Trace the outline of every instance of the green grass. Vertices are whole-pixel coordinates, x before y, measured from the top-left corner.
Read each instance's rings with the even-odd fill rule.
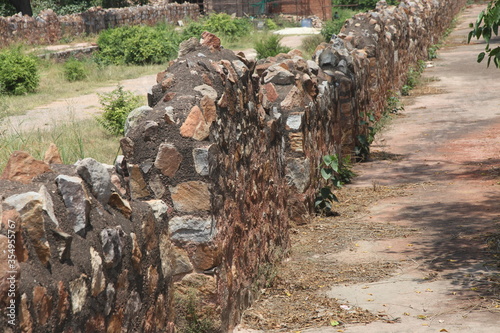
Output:
[[[48,104],[56,100],[64,98],[69,98],[86,94],[93,93],[97,88],[114,85],[123,80],[136,78],[141,76],[155,74],[165,69],[166,65],[124,66],[117,66],[113,65],[101,67],[91,61],[83,62],[88,75],[84,80],[72,82],[68,82],[65,78],[63,64],[47,60],[40,60],[40,85],[35,94],[29,94],[21,96],[10,96],[0,95],[0,118],[7,116],[24,114],[27,111],[39,106]]]
[[[17,131],[6,124],[8,129],[4,133],[0,133],[0,170],[3,170],[12,152],[18,150],[28,151],[35,159],[43,160],[45,152],[51,143],[55,143],[65,164],[73,164],[79,159],[87,157],[91,157],[102,163],[112,164],[116,156],[119,152],[119,142],[118,137],[110,135],[100,126],[97,123],[95,119],[80,121],[73,121],[55,126],[48,130],[22,131]]]

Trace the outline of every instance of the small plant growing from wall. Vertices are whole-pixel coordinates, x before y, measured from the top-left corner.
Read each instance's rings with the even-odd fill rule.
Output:
[[[376,121],[374,113],[371,112],[366,114],[366,121],[365,118],[365,114],[361,112],[360,116],[362,120],[359,123],[360,126],[365,127],[366,125],[367,133],[365,134],[359,134],[357,137],[358,143],[355,149],[355,154],[358,158],[358,159],[362,161],[367,159],[370,153],[370,146],[374,140],[376,132],[375,125]]]
[[[352,170],[350,155],[341,160],[337,154],[323,156],[320,166],[320,174],[326,185],[320,189],[315,201],[315,207],[318,212],[323,215],[332,215],[332,202],[338,202],[338,199],[333,192],[333,190],[341,188],[345,184],[350,183],[355,174]]]
[[[104,112],[101,116],[97,118],[98,123],[102,126],[109,132],[114,135],[122,135],[124,132],[124,127],[128,114],[133,110],[141,105],[141,98],[133,94],[132,92],[124,90],[123,86],[119,85],[116,89],[109,93],[101,94],[99,96],[100,102],[103,108]]]

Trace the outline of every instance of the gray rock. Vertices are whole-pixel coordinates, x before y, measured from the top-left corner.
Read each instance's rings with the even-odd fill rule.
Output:
[[[164,201],[160,200],[150,200],[145,203],[149,204],[157,221],[161,221],[164,216],[168,211],[168,207],[166,203]]]
[[[56,216],[55,217],[54,206],[52,199],[52,198],[45,185],[42,185],[38,193],[42,196],[42,199],[43,209],[47,214],[50,218],[53,223],[57,226],[59,226],[59,222]]]
[[[169,222],[169,230],[171,239],[177,241],[185,242],[206,243],[212,240],[213,236],[212,220],[209,218],[205,218],[190,216],[178,216],[173,218]]]
[[[323,69],[332,69],[338,65],[339,59],[337,55],[330,49],[327,48],[323,50],[323,51],[320,55],[318,61],[319,67]]]
[[[193,155],[194,163],[196,172],[202,176],[207,176],[209,173],[208,151],[209,147],[203,147],[201,148],[195,148],[192,153]]]
[[[149,185],[155,196],[155,197],[159,199],[163,197],[166,192],[166,188],[163,183],[159,175],[155,175],[149,180]]]
[[[317,75],[319,71],[319,67],[315,61],[311,60],[307,60],[307,64],[311,73],[315,75]]]
[[[21,212],[26,205],[30,202],[35,201],[39,201],[41,204],[43,201],[43,197],[39,194],[41,193],[33,192],[27,192],[25,193],[19,194],[11,196],[5,199],[4,202],[6,204],[13,207],[16,211]]]
[[[104,165],[91,158],[86,158],[76,163],[78,173],[85,181],[91,190],[91,192],[97,199],[102,205],[107,205],[109,198],[111,194],[111,178],[108,171]]]
[[[144,126],[144,138],[147,140],[151,140],[152,137],[157,133],[158,129],[159,126],[157,122],[153,121],[146,121],[146,123]]]
[[[288,128],[291,130],[299,130],[302,124],[302,113],[298,114],[293,114],[288,116],[286,123],[287,128]]]
[[[217,91],[212,87],[208,85],[204,84],[194,88],[194,90],[201,93],[203,97],[204,96],[208,96],[211,99],[215,101],[217,98]]]
[[[112,283],[108,283],[107,287],[106,288],[106,295],[105,314],[107,316],[109,315],[111,311],[114,307],[115,293],[115,289]]]
[[[266,73],[264,77],[264,83],[268,83],[270,82],[274,84],[281,85],[286,85],[293,84],[295,81],[295,75],[289,71],[280,66],[276,65],[273,65],[266,70]]]
[[[178,58],[182,57],[193,51],[194,51],[201,46],[199,40],[199,38],[193,37],[191,37],[191,38],[185,41],[184,41],[179,45]]]
[[[86,232],[86,227],[90,225],[89,217],[91,205],[90,206],[90,201],[83,185],[83,182],[81,178],[64,175],[60,175],[55,179],[60,193],[61,193],[64,203],[68,210],[70,219],[72,220],[74,232],[85,238]]]
[[[149,112],[150,112],[154,109],[148,106],[142,106],[133,110],[129,113],[125,122],[124,128],[124,132],[125,136],[127,136],[130,130],[134,127],[135,127],[138,121]]]
[[[309,159],[288,158],[286,162],[286,177],[288,184],[293,186],[301,193],[305,192],[308,187],[310,183],[310,163]]]
[[[113,268],[117,266],[121,262],[122,258],[123,243],[122,238],[124,234],[123,230],[119,227],[114,228],[107,228],[103,229],[100,233],[105,266],[109,268]]]

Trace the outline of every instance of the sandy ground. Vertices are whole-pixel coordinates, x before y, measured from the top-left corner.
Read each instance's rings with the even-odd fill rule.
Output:
[[[456,28],[448,40],[448,46],[440,50],[439,57],[423,75],[433,79],[427,90],[438,94],[426,94],[406,99],[405,110],[375,142],[371,150],[392,157],[356,165],[358,175],[352,187],[394,186],[402,184],[413,184],[407,195],[383,199],[369,208],[369,222],[388,223],[400,226],[418,228],[419,232],[405,238],[356,242],[356,246],[335,255],[335,260],[343,263],[364,265],[378,261],[400,261],[401,265],[397,272],[388,278],[371,283],[332,285],[325,294],[351,306],[358,306],[390,320],[378,321],[371,323],[297,330],[303,333],[357,332],[382,333],[455,332],[500,332],[500,311],[498,303],[487,296],[493,285],[490,278],[499,275],[498,267],[490,262],[491,256],[486,247],[488,236],[500,232],[500,99],[500,85],[498,68],[487,69],[485,63],[477,65],[475,58],[485,48],[482,43],[465,44],[469,23],[473,22],[484,5],[473,5],[463,13]],[[235,332],[264,332],[240,327]]]

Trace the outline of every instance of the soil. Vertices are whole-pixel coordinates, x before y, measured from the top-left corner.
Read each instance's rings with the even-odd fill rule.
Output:
[[[456,27],[439,53],[423,74],[424,85],[412,91],[410,96],[404,99],[405,110],[394,116],[389,126],[378,135],[372,147],[372,159],[355,167],[357,175],[353,183],[336,193],[341,202],[336,206],[338,217],[311,217],[309,224],[294,228],[291,257],[277,269],[274,283],[262,291],[262,296],[244,315],[242,323],[234,332],[395,332],[497,332],[500,315],[500,205],[500,121],[497,70],[475,62],[478,54],[486,46],[480,42],[466,43],[469,25],[486,5],[471,5],[461,14]]]

